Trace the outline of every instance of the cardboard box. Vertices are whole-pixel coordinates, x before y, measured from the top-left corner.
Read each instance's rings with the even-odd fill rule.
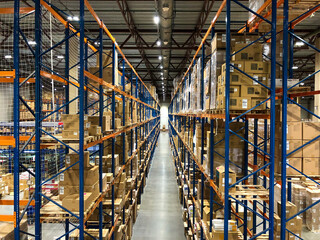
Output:
[[[79,194],[75,194],[67,196],[62,200],[62,206],[66,208],[70,211],[79,212]],[[89,208],[93,200],[93,196],[92,193],[88,192],[84,192],[84,213]]]
[[[315,158],[320,156],[320,149],[319,151],[320,145],[320,140],[318,139],[308,144],[303,147],[303,157],[311,158]],[[309,142],[308,140],[303,140],[303,144],[305,144]]]
[[[244,70],[247,74],[252,73],[270,73],[270,66],[269,62],[257,61],[244,61]]]
[[[63,185],[59,185],[59,199],[62,200],[66,197],[70,195],[77,194],[79,194],[79,186]],[[95,199],[97,196],[98,198],[99,190],[99,182],[97,181],[96,183],[90,186],[84,186],[84,192],[88,192],[92,193],[92,197]]]
[[[251,108],[251,100],[250,98],[236,97],[230,97],[230,101],[229,108],[231,110],[247,110]],[[220,95],[217,100],[218,105],[218,109],[225,109],[225,97],[221,97]]]
[[[223,193],[224,193],[225,181],[225,168],[224,166],[220,166],[216,168],[216,174],[217,184],[220,192]],[[229,185],[231,185],[235,183],[236,181],[236,175],[234,171],[230,169],[229,170]],[[235,187],[229,189],[230,192],[234,192],[235,191]]]
[[[215,34],[215,35],[211,42],[211,49],[212,53],[217,50],[220,49],[225,49],[226,47],[226,34]]]
[[[286,219],[287,219],[296,214],[297,212],[297,207],[292,203],[288,201],[286,203]],[[278,201],[277,204],[278,214],[281,219],[281,201]]]
[[[287,122],[300,122],[301,120],[301,108],[298,106],[294,104],[288,104],[287,107]],[[282,105],[280,104],[281,105],[276,105],[276,120],[277,122],[281,122],[282,120]]]
[[[266,100],[266,98],[251,98],[251,107],[257,106],[257,105]],[[255,108],[255,110],[265,110],[266,108],[266,102],[262,104]]]
[[[102,78],[105,82],[112,84],[112,67],[107,67],[103,69]],[[99,68],[97,67],[90,67],[88,70],[89,72],[97,77],[99,77]],[[115,81],[115,85],[119,85],[119,77],[117,75],[119,74],[116,74]],[[93,82],[93,86],[94,85],[98,84],[95,81],[91,80],[89,80]]]
[[[300,171],[302,171],[302,158],[287,158],[287,163],[294,167],[295,168]],[[291,167],[287,165],[287,170],[286,168],[287,175],[300,175],[300,173],[295,170]]]
[[[243,61],[231,61],[230,64],[230,73],[236,72],[234,73],[240,73],[237,69],[233,69],[235,68],[232,66],[234,66],[242,71],[245,71],[245,67],[244,63],[246,62]],[[222,74],[226,72],[226,63],[224,63],[221,68]]]
[[[236,86],[232,85],[233,86],[230,86],[229,90],[230,96],[235,97],[240,97],[240,86]],[[222,96],[225,97],[225,86],[221,86],[223,87],[219,87],[218,90],[218,96]]]
[[[241,61],[245,60],[258,61],[262,61],[263,59],[263,45],[259,43],[256,43],[249,46],[248,44],[244,43],[239,43],[234,46],[234,50],[233,54],[236,54],[232,56],[232,61]]]
[[[111,116],[107,115],[103,115],[102,120],[102,127],[101,132],[104,132],[110,130],[111,120]],[[88,121],[91,122],[91,125],[95,125],[99,126],[100,125],[99,122],[99,116],[88,116]]]
[[[253,86],[241,86],[241,97],[249,97],[262,98],[266,98],[267,96],[267,89],[261,86],[256,86],[257,85]]]
[[[101,134],[101,127],[96,125],[92,125],[89,129],[88,132],[89,130],[89,136],[96,136]]]
[[[320,134],[320,122],[304,122],[302,123],[303,131],[303,139],[306,140],[310,140],[315,138],[319,136]]]
[[[63,122],[64,131],[65,130],[75,130],[79,131],[79,114],[61,114],[61,122]],[[85,130],[89,128],[90,126],[90,122],[88,122],[88,116],[86,115],[84,115],[84,128]]]
[[[302,146],[302,140],[287,140],[287,146],[286,144],[287,154],[288,154],[293,151],[297,149]],[[288,157],[293,158],[299,158],[303,157],[303,152],[302,148],[297,151],[289,155]]]
[[[72,152],[72,153],[67,154],[65,160],[65,164],[66,168],[69,167],[79,161],[79,155],[76,153]],[[89,168],[91,167],[90,162],[89,153],[88,151],[84,151],[84,163],[83,161],[84,168]],[[79,163],[72,167],[72,169],[79,169]]]
[[[68,170],[60,174],[59,180],[61,181],[58,183],[64,186],[69,185],[74,186],[78,186],[79,184],[79,170],[68,169]],[[92,186],[93,185],[98,181],[99,177],[99,167],[97,166],[95,166],[87,170],[84,170],[84,185],[88,186]]]
[[[304,156],[303,161],[303,173],[307,175],[320,175],[320,159],[318,158],[305,158]]]
[[[110,68],[112,65],[112,51],[110,50],[103,50],[102,57],[102,66],[104,67],[108,65],[109,65]],[[99,67],[100,65],[100,52],[97,52],[96,57],[96,66]]]
[[[237,71],[230,73],[230,84],[233,85],[239,85],[243,86],[244,85],[249,86],[254,85],[263,86],[256,81],[258,81],[263,84],[266,85],[268,84],[269,78],[270,78],[268,73],[258,73],[254,74],[254,73],[249,74],[252,78],[249,77]],[[225,85],[225,72],[221,74],[220,83],[218,78],[218,81],[220,85],[218,86],[222,86]],[[255,80],[251,79],[254,78]]]
[[[79,130],[63,130],[62,133],[62,137],[66,139],[71,139],[78,140],[80,138],[79,133],[80,135]],[[89,134],[88,130],[85,130],[84,133],[84,137],[88,137],[89,135]]]
[[[300,122],[287,122],[287,139],[291,140],[298,139],[302,139],[302,125],[304,125]]]

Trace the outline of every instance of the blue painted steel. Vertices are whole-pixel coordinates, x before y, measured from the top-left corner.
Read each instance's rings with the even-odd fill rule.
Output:
[[[84,60],[83,58],[84,64],[84,70],[87,71],[88,71],[88,44],[86,41],[84,44],[85,48],[84,53]],[[84,93],[84,110],[85,114],[88,114],[88,93],[87,89]],[[88,79],[85,75],[84,80],[84,86],[88,87]]]
[[[40,129],[41,125],[40,121],[41,115],[41,79],[40,72],[41,56],[40,58],[41,50],[41,29],[42,31],[41,22],[41,6],[40,1],[35,1],[35,39],[36,43],[35,52],[35,116],[35,161],[35,219],[35,240],[40,240],[42,235],[40,219],[40,210],[42,202],[41,199],[41,156],[40,143],[41,133]]]
[[[286,169],[287,163],[286,165],[287,157],[286,159],[287,153],[286,151],[287,141],[286,131],[287,127],[287,83],[288,75],[287,77],[288,71],[288,51],[287,47],[283,47],[283,58],[282,79],[283,83],[282,84],[283,93],[282,110],[282,149],[281,154],[282,158],[281,169],[281,179],[282,183],[281,190],[281,239],[284,240],[286,236],[286,200],[287,202],[286,193]],[[283,10],[283,46],[288,46],[288,37],[289,33],[288,28],[288,22],[289,14],[288,5],[289,5],[288,1],[284,1]]]
[[[123,157],[122,161],[122,165],[125,165],[127,159],[125,158],[126,154],[125,154],[127,150],[125,147],[126,146],[125,142],[125,138],[126,134],[124,131],[121,135],[122,135],[122,155]],[[122,116],[122,120],[123,126],[126,126],[126,123],[125,118],[126,118],[125,105],[126,100],[124,95],[122,95]],[[125,92],[125,84],[126,86],[125,79],[125,61],[123,58],[122,63],[122,74],[121,79],[122,87],[122,91]],[[125,224],[125,206],[123,206],[123,210],[122,223]],[[125,173],[125,168],[124,171]]]
[[[14,87],[14,99],[13,97],[14,105],[14,110],[13,108],[14,116],[14,136],[15,140],[14,155],[14,170],[13,168],[14,176],[14,210],[15,218],[14,239],[19,240],[20,238],[20,223],[19,216],[20,218],[19,199],[20,201],[19,194],[19,153],[20,155],[19,148],[19,123],[20,119],[19,102],[19,80],[20,76],[19,67],[19,26],[20,0],[14,0],[14,40],[13,44],[14,54],[14,68],[15,72]]]
[[[100,27],[99,32],[99,43],[100,41],[99,48],[99,78],[103,79],[103,54],[102,56],[103,50],[103,32],[104,34],[103,28]],[[103,181],[102,177],[103,171],[103,160],[104,144],[103,142],[99,144],[99,190],[101,194],[103,190],[102,185],[103,187]],[[101,128],[103,133],[104,129],[103,128],[103,121],[104,101],[104,96],[103,87],[100,83],[99,88],[99,124]],[[99,239],[102,240],[103,236],[103,229],[102,231],[103,225],[103,205],[101,201],[99,204]]]
[[[211,119],[210,124],[210,151],[208,148],[209,153],[210,153],[209,157],[210,165],[210,178],[213,182],[214,176],[214,138],[214,121],[215,120]],[[213,206],[214,200],[213,201],[214,196],[214,191],[212,187],[210,187],[210,225],[209,230],[211,233],[212,229],[213,210]]]
[[[85,55],[84,50],[85,52],[85,44],[84,37],[85,39],[84,26],[84,0],[80,0],[80,29],[80,36],[79,43],[80,51],[79,55],[80,61],[79,84],[79,142],[79,239],[82,240],[84,239],[84,108],[85,104],[84,100],[85,94],[84,88],[85,83],[85,79],[84,75],[85,65],[83,60]]]
[[[65,76],[63,76],[67,79],[69,79],[69,38],[68,40],[69,34],[69,21],[65,29],[65,37],[67,40],[65,42]],[[66,84],[65,87],[65,101],[66,103],[69,102],[69,84]],[[69,115],[69,105],[67,104],[65,110],[67,115],[68,113]]]
[[[258,132],[258,119],[254,119],[254,145],[257,146],[258,142],[258,137],[257,137],[259,133]],[[256,166],[258,165],[258,159],[257,153],[258,155],[257,147],[254,147],[253,165]],[[256,234],[257,218],[257,217],[254,213],[253,218],[253,234]],[[255,172],[253,175],[253,184],[256,185],[258,184],[258,176]],[[254,200],[253,203],[253,208],[255,212],[257,209],[257,201]]]

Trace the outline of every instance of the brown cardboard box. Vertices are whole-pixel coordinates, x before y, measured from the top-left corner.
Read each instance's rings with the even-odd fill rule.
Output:
[[[287,139],[292,140],[302,139],[302,123],[300,122],[287,122]]]
[[[247,110],[251,108],[251,98],[245,97],[230,97],[230,101],[229,108],[231,110]],[[218,99],[218,109],[225,109],[225,97],[218,96],[217,101]]]
[[[211,239],[218,240],[224,240],[224,231],[217,231],[213,230],[212,232],[213,238]],[[234,231],[236,232],[228,232],[228,240],[238,240],[238,232]]]
[[[294,104],[288,104],[287,107],[287,122],[300,122],[301,120],[301,108]],[[276,120],[277,122],[281,122],[282,120],[282,105],[276,105]]]
[[[233,85],[239,85],[243,86],[244,85],[249,86],[254,85],[261,86],[260,84],[247,76],[243,74],[238,71],[235,71],[230,73],[230,84]],[[269,75],[268,73],[260,74],[250,74],[251,77],[260,82],[266,85],[267,85],[269,77]],[[225,84],[225,72],[223,73],[218,78],[218,86],[224,86]]]
[[[74,186],[78,186],[79,184],[79,170],[77,170],[69,169],[63,173],[60,174],[60,176],[59,180],[61,181],[58,183],[64,186],[69,185]],[[100,167],[96,166],[84,171],[84,185],[89,186],[91,186],[97,182],[99,178],[99,168]]]
[[[225,168],[224,166],[220,166],[216,168],[216,174],[217,184],[220,192],[223,193],[224,193],[225,179]],[[230,169],[229,172],[229,185],[231,185],[235,183],[236,181],[236,175],[234,171]],[[233,192],[235,191],[235,187],[232,188],[228,190],[231,192]]]
[[[59,199],[62,200],[67,196],[75,194],[79,194],[79,186],[63,185],[59,185]],[[94,199],[98,196],[99,192],[99,184],[98,180],[95,184],[88,186],[84,186],[84,192],[88,192],[92,193],[92,195]]]
[[[71,232],[69,236],[71,240],[79,240],[79,229],[75,229],[75,230]],[[97,239],[99,238],[99,230],[97,229],[86,229],[85,231],[89,233],[91,235]],[[109,229],[102,229],[102,240],[106,240],[108,239]],[[92,237],[87,234],[84,234],[84,240],[89,240],[93,239]]]
[[[257,106],[257,105],[266,100],[266,98],[251,98],[251,107]],[[266,102],[262,104],[255,108],[255,110],[262,110],[266,109]]]
[[[212,53],[215,51],[219,49],[223,49],[226,48],[226,34],[215,34],[215,35],[211,42],[211,49]]]
[[[112,67],[107,67],[103,69],[103,75],[102,79],[106,82],[112,84]],[[97,77],[99,77],[99,68],[97,67],[90,67],[88,70],[89,72]],[[115,78],[115,85],[118,85],[118,79],[120,78],[116,77]],[[96,83],[94,80],[93,85],[97,84]]]
[[[243,61],[231,61],[230,64],[230,73],[236,72],[234,73],[240,73],[239,71],[233,68],[233,66],[234,66],[242,71],[245,71],[245,67],[244,63],[246,62]],[[222,72],[222,76],[226,71],[226,64],[225,62],[222,66],[221,70]]]
[[[112,61],[112,51],[110,50],[103,50],[102,59],[102,66],[105,67],[108,65],[109,65],[111,69]],[[98,51],[96,58],[96,66],[99,67],[100,65],[100,54]]]
[[[318,158],[305,158],[304,156],[303,161],[303,173],[305,173],[307,175],[320,175],[320,159]]]
[[[300,171],[302,171],[302,158],[287,158],[287,163],[294,167],[295,168]],[[287,164],[287,170],[286,168],[287,175],[299,175],[301,174],[289,166]]]
[[[296,214],[297,212],[297,207],[292,203],[288,201],[286,203],[286,219],[287,219]],[[277,204],[278,214],[281,219],[281,201],[278,201]]]
[[[80,138],[79,133],[80,135],[79,130],[63,130],[62,133],[62,137],[66,139],[72,139],[76,140]],[[88,130],[85,130],[84,133],[84,137],[88,137],[89,135],[89,134]]]
[[[102,120],[102,128],[101,130],[102,132],[110,130],[110,118],[112,118],[108,115],[103,115]],[[88,121],[91,122],[91,125],[95,125],[99,126],[99,116],[88,116]]]
[[[241,86],[241,97],[251,97],[262,98],[266,98],[267,96],[267,89],[261,86],[260,86],[254,85],[256,86]]]
[[[79,114],[62,114],[61,117],[61,122],[63,122],[64,131],[65,130],[75,130],[79,131]],[[88,129],[90,126],[90,122],[88,122],[88,117],[86,114],[84,117],[84,129]]]
[[[303,139],[306,140],[310,140],[315,138],[319,136],[320,134],[320,122],[304,122],[302,123],[303,127]]]
[[[65,164],[66,168],[74,164],[79,161],[79,155],[76,153],[72,152],[72,153],[67,154],[65,160]],[[84,168],[89,168],[91,167],[90,162],[89,153],[90,152],[86,151],[84,153]],[[72,167],[72,169],[79,169],[79,163]]]
[[[266,73],[266,74],[270,72],[270,66],[269,62],[257,61],[244,61],[244,70],[247,74],[254,73],[262,73],[262,74]]]
[[[263,59],[263,45],[259,43],[257,44],[253,44],[249,46],[245,43],[239,43],[234,46],[234,52],[232,53],[236,54],[232,56],[232,61],[252,60],[253,61],[262,61]]]
[[[240,97],[240,86],[236,86],[232,85],[233,86],[230,86],[229,90],[230,96],[235,97]],[[219,87],[218,90],[218,96],[223,96],[224,98],[225,94],[225,86],[221,86],[223,87]]]
[[[62,206],[66,208],[70,211],[80,212],[79,211],[79,194],[74,194],[72,195],[66,196],[62,201]],[[90,206],[93,200],[93,196],[92,193],[86,192],[84,192],[84,211],[88,210],[89,206]]]
[[[320,140],[318,139],[310,143],[303,147],[303,157],[311,158],[318,157],[320,156],[320,152],[319,150],[320,144]],[[304,144],[308,143],[308,140],[304,140],[303,143]]]
[[[101,134],[101,127],[96,125],[92,125],[89,129],[89,136],[96,136]]]
[[[287,147],[286,145],[287,153],[288,154],[293,151],[297,149],[301,146],[302,146],[302,140],[287,140]],[[299,151],[294,152],[294,153],[289,155],[288,157],[293,158],[299,158],[303,157],[303,153],[302,149],[297,150]]]

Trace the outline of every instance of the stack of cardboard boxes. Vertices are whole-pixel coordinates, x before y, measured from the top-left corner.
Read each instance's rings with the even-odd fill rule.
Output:
[[[59,199],[62,200],[62,206],[68,209],[68,210],[78,212],[79,210],[79,201],[74,199],[79,199],[79,155],[75,153],[70,153],[66,156],[65,165],[68,169],[59,175]],[[89,152],[84,152],[84,158],[83,162],[84,168],[84,208],[86,211],[99,194],[99,170],[98,166],[94,166],[90,165],[89,160]]]
[[[79,115],[77,114],[62,114],[61,119],[61,120],[63,123],[64,128],[62,132],[62,137],[65,139],[79,139],[79,129],[80,131],[79,124]],[[88,122],[88,117],[86,114],[84,117],[84,137],[88,137],[89,135],[89,129],[91,125],[89,121]]]
[[[320,233],[320,207],[319,203],[317,204],[314,203],[318,202],[320,199],[320,189],[314,187],[312,188],[307,188],[306,204],[307,206],[311,206],[313,204],[315,204],[313,207],[307,210],[306,215],[306,225],[310,231],[317,233]]]
[[[285,146],[289,155],[287,158],[287,163],[294,167],[296,169],[304,173],[309,176],[320,175],[320,143],[319,139],[317,139],[308,144],[308,142],[315,138],[319,136],[320,132],[320,122],[301,122],[301,108],[294,104],[288,104],[287,109],[287,146]],[[282,116],[281,105],[277,105],[276,112],[276,139],[275,166],[275,170],[277,173],[281,173],[281,149],[282,129],[281,124]],[[287,165],[287,175],[299,175],[300,173]],[[300,148],[303,144],[307,144],[302,148]]]
[[[288,230],[292,232],[293,233],[288,233],[290,232],[286,231],[286,239],[289,240],[293,240],[297,239],[296,236],[301,237],[302,227],[302,218],[298,216],[287,222],[286,227]],[[278,211],[278,215],[275,214],[274,219],[274,239],[278,239],[280,240],[281,228],[281,202],[278,202],[278,208],[277,206]],[[293,216],[297,213],[297,207],[293,203],[288,201],[286,204],[286,219],[288,219]],[[294,233],[295,235],[291,234]]]

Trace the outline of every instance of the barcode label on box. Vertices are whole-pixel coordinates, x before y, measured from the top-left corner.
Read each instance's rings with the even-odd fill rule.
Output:
[[[248,100],[246,99],[242,99],[242,107],[243,109],[247,109],[248,107]]]
[[[60,187],[59,195],[60,193],[60,195],[64,195],[64,187]]]
[[[64,173],[63,173],[61,174],[60,175],[60,181],[64,181]]]

